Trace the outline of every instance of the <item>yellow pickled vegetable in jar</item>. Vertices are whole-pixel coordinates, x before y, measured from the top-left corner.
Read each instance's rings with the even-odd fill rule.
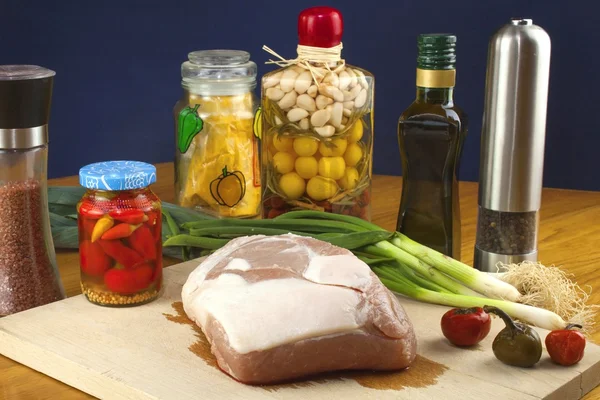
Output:
[[[288,200],[293,200],[297,199],[302,196],[305,190],[306,184],[304,180],[295,172],[290,172],[281,176],[279,182],[279,186],[281,190]]]
[[[261,202],[260,161],[258,151],[258,139],[255,135],[253,125],[256,104],[252,90],[255,84],[256,64],[249,60],[249,54],[242,51],[209,51],[190,52],[189,59],[182,67],[184,95],[174,109],[177,140],[177,147],[175,163],[176,179],[176,201],[178,205],[196,209],[221,217],[252,217],[260,214]],[[235,85],[217,80],[212,82],[204,77],[200,80],[198,72],[203,68],[214,69],[215,58],[223,58],[223,63],[217,64],[222,76],[244,80]],[[235,76],[241,67],[247,69],[248,73],[243,79]]]
[[[335,180],[341,179],[343,177],[346,166],[346,164],[343,157],[338,156],[336,157],[322,157],[318,163],[318,167],[319,175],[323,177],[328,178]]]
[[[288,137],[281,135],[277,135],[273,137],[273,146],[274,146],[276,150],[283,152],[288,152],[293,151],[293,147],[294,139],[290,137]]]
[[[353,124],[348,137],[347,139],[349,143],[355,143],[361,140],[362,138],[364,133],[364,129],[362,121],[358,120]]]
[[[308,156],[304,157],[298,157],[295,161],[295,169],[299,176],[305,179],[310,179],[318,174],[318,161],[313,157]]]
[[[354,189],[357,185],[359,180],[359,173],[357,169],[353,167],[347,167],[342,178],[338,182],[339,186],[344,190],[350,190]]]
[[[337,193],[339,189],[337,184],[334,180],[320,176],[315,176],[309,180],[306,189],[307,193],[312,199],[316,201],[320,201],[328,199],[332,197]]]
[[[319,146],[319,151],[322,156],[328,157],[343,156],[346,150],[348,143],[347,139],[338,138],[328,142],[322,141]]]
[[[361,147],[358,143],[350,143],[348,146],[346,151],[344,155],[345,165],[351,167],[355,167],[363,157],[363,151]]]
[[[273,165],[276,171],[281,174],[285,174],[294,170],[295,157],[290,153],[284,151],[280,151],[275,153],[273,157]]]
[[[306,157],[313,156],[317,151],[319,147],[319,142],[313,138],[307,137],[300,137],[295,139],[293,145],[293,149],[298,156],[302,157]]]

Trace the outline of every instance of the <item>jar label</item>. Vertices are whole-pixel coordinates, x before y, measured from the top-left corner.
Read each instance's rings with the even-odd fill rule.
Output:
[[[253,124],[253,131],[254,135],[253,146],[253,164],[254,186],[257,187],[261,187],[261,172],[260,168],[259,145],[259,141],[262,137],[262,108],[258,107],[255,113]]]
[[[220,217],[249,217],[257,215],[260,209],[260,178],[258,148],[254,131],[255,111],[252,92],[240,95],[230,96],[203,96],[189,95],[189,102],[186,107],[191,108],[181,121],[178,107],[175,112],[175,122],[184,124],[181,132],[195,136],[187,149],[178,147],[176,160],[178,167],[177,201],[180,206],[198,209]],[[198,132],[198,125],[202,119],[202,129]],[[196,103],[200,103],[200,108],[195,108]],[[176,125],[176,133],[179,138],[179,132]],[[185,150],[185,155],[179,152]]]
[[[253,123],[253,132],[255,137],[259,139],[262,139],[262,108],[258,107],[255,113]]]
[[[253,142],[253,174],[254,180],[253,178],[254,187],[261,187],[261,173],[260,168],[259,145],[259,140],[255,138]]]
[[[193,139],[198,133],[202,131],[204,123],[202,119],[198,114],[198,109],[200,105],[196,104],[193,108],[190,106],[186,107],[179,112],[178,119],[177,145],[180,152],[185,153],[189,148]]]
[[[228,171],[227,166],[222,169],[222,174],[210,183],[210,191],[212,196],[217,203],[222,206],[233,207],[237,205],[244,197],[246,190],[246,179],[241,171]]]

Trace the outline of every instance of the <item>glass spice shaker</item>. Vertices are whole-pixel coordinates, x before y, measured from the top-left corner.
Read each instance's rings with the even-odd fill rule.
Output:
[[[103,306],[122,307],[140,305],[158,298],[162,282],[162,240],[161,227],[162,221],[160,200],[149,187],[156,181],[156,170],[153,165],[135,161],[110,161],[87,165],[79,171],[80,182],[87,190],[78,205],[79,246],[82,292],[90,302]]]
[[[50,226],[47,193],[48,125],[55,72],[38,66],[26,65],[6,65],[0,67],[0,316],[11,314],[66,298],[59,277]]]
[[[292,210],[316,210],[355,216],[367,220],[371,219],[370,196],[371,191],[374,107],[374,76],[364,69],[347,64],[341,57],[342,47],[343,21],[341,12],[331,7],[311,7],[299,13],[297,59],[285,60],[270,49],[264,48],[282,61],[268,61],[282,67],[264,75],[262,79],[262,121],[263,217],[272,218]]]
[[[181,66],[183,95],[174,108],[176,140],[175,175],[175,196],[177,205],[196,209],[218,217],[250,218],[260,214],[261,182],[260,178],[259,141],[254,134],[254,116],[256,109],[256,100],[253,92],[256,86],[257,65],[250,60],[250,54],[244,51],[230,50],[205,50],[189,53],[187,61]]]
[[[537,249],[539,214],[541,203],[547,103],[551,45],[549,36],[541,27],[534,25],[530,19],[512,19],[510,23],[501,28],[490,40],[487,70],[485,103],[482,134],[479,194],[479,210],[474,259],[475,269],[496,273],[498,264],[518,263],[525,260],[537,261]]]

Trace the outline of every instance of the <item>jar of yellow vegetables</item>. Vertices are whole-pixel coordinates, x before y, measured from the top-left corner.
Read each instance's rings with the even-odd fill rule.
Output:
[[[254,115],[257,105],[253,91],[256,86],[257,67],[247,52],[234,50],[205,50],[190,53],[187,61],[182,64],[182,78],[183,96],[174,108],[176,140],[175,175],[175,198],[178,205],[199,210],[220,217],[230,217],[247,218],[259,215],[261,210],[261,189],[258,139],[254,134],[253,125]]]
[[[298,16],[298,37],[297,58],[288,60],[266,46],[263,48],[276,58],[267,62],[282,67],[262,76],[262,130],[261,134],[263,169],[263,217],[272,218],[290,211],[310,209],[354,216],[370,220],[370,205],[373,139],[374,76],[364,69],[350,65],[342,58],[342,47],[343,20],[339,10],[321,6],[304,9]]]

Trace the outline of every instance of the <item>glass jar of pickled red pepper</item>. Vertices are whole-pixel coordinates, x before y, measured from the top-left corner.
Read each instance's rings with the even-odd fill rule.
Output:
[[[158,297],[162,282],[161,202],[149,187],[156,181],[156,170],[154,166],[146,163],[134,161],[111,161],[87,165],[79,171],[80,182],[87,190],[78,205],[79,246],[81,281],[82,291],[89,301],[97,305],[120,307],[139,305],[149,302]]]

